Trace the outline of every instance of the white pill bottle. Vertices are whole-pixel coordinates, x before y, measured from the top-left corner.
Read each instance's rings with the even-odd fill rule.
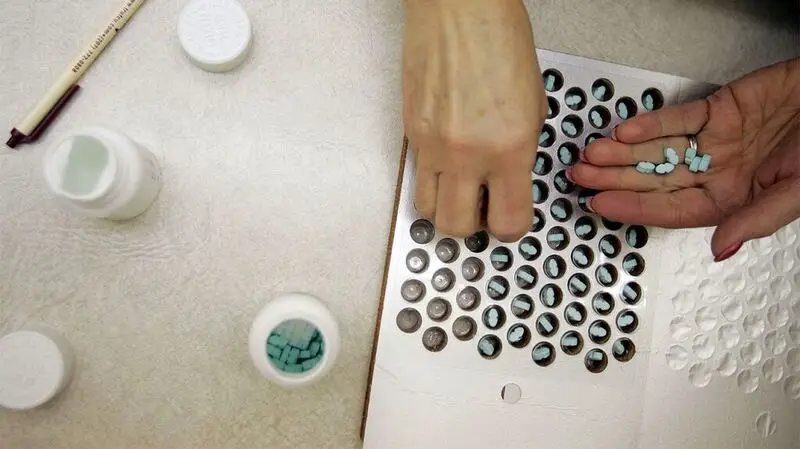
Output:
[[[101,127],[94,126],[81,129],[70,134],[46,150],[43,162],[43,169],[46,186],[58,203],[72,211],[88,217],[115,220],[131,219],[143,213],[155,200],[161,188],[162,180],[160,164],[151,152],[121,133]]]
[[[279,296],[268,303],[259,311],[252,324],[249,334],[248,348],[250,356],[255,366],[262,375],[274,383],[287,388],[299,387],[315,383],[328,374],[334,365],[340,350],[340,333],[337,319],[321,300],[312,295],[304,293],[290,293]],[[278,335],[285,341],[291,342],[293,338],[309,340],[302,335],[311,336],[311,349],[299,344],[298,352],[302,353],[311,350],[302,370],[294,371],[289,369],[292,363],[298,366],[302,362],[286,362],[278,353],[272,354],[270,350],[276,350],[272,340]],[[293,348],[287,343],[281,349],[291,353]]]

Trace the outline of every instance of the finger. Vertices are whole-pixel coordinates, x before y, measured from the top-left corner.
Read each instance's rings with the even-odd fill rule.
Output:
[[[751,240],[770,236],[784,226],[800,217],[800,201],[797,193],[800,189],[800,180],[792,179],[780,182],[763,191],[746,206],[727,217],[716,229],[712,238],[711,249],[717,262],[723,261],[737,252],[744,242]]]
[[[425,166],[418,166],[416,173],[415,184],[415,191],[414,206],[419,213],[424,217],[430,220],[434,220],[436,215],[436,211],[438,192],[438,174],[433,171],[429,168]]]
[[[668,228],[686,228],[712,225],[719,214],[718,209],[711,199],[703,190],[696,188],[691,188],[669,193],[641,193],[629,191],[608,191],[599,193],[590,199],[589,204],[590,208],[600,215],[618,222],[646,225]]]
[[[480,192],[480,182],[476,178],[444,173],[439,175],[435,223],[437,228],[444,233],[459,237],[466,237],[478,231],[480,224],[479,204]]]
[[[687,137],[669,137],[656,139],[641,143],[631,144],[615,141],[611,139],[600,139],[587,146],[584,151],[584,159],[593,165],[602,166],[627,166],[634,165],[644,161],[652,162],[657,164],[665,161],[664,148],[673,148],[679,156],[679,163],[683,161],[688,142]]]
[[[689,103],[678,105],[647,113],[624,122],[613,131],[614,140],[627,143],[640,143],[666,136],[679,136],[699,133],[708,121],[709,108],[707,99],[703,99]]]
[[[581,186],[597,190],[627,190],[639,192],[670,192],[694,186],[696,178],[685,166],[677,166],[672,173],[666,175],[648,174],[640,173],[632,166],[598,167],[590,164],[580,163],[567,170],[567,177]]]
[[[488,183],[489,200],[488,205],[487,223],[490,231],[498,240],[505,242],[511,242],[520,238],[526,233],[532,222],[533,216],[532,191],[530,172],[516,169],[513,173],[499,173],[489,178]]]

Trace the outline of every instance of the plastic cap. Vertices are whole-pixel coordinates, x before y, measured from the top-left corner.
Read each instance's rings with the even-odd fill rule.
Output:
[[[180,42],[185,52],[193,63],[204,70],[212,72],[222,72],[231,70],[243,62],[250,49],[252,37],[252,27],[246,11],[237,0],[191,0],[183,9],[180,14],[178,24],[178,33]]]
[[[29,410],[43,405],[58,395],[69,382],[74,364],[72,352],[67,341],[55,332],[43,329],[25,330],[12,333],[0,338],[0,408],[15,410]]]

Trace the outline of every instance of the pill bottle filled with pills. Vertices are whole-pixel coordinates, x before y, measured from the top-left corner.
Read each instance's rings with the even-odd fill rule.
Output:
[[[249,335],[249,351],[251,359],[260,373],[272,382],[285,387],[297,387],[307,385],[317,381],[326,375],[332,368],[340,350],[340,334],[337,321],[328,308],[316,297],[303,293],[291,293],[282,295],[271,301],[258,313],[253,322]]]
[[[88,127],[67,135],[46,151],[43,162],[43,169],[46,186],[59,204],[74,212],[88,217],[115,220],[125,220],[133,218],[144,212],[158,196],[162,181],[160,166],[155,156],[148,150],[121,133],[101,127]]]

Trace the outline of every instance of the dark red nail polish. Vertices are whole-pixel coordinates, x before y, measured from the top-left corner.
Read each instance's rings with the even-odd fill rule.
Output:
[[[737,253],[742,246],[741,242],[730,246],[724,250],[718,255],[715,257],[714,261],[718,263],[724,261],[728,259]]]

